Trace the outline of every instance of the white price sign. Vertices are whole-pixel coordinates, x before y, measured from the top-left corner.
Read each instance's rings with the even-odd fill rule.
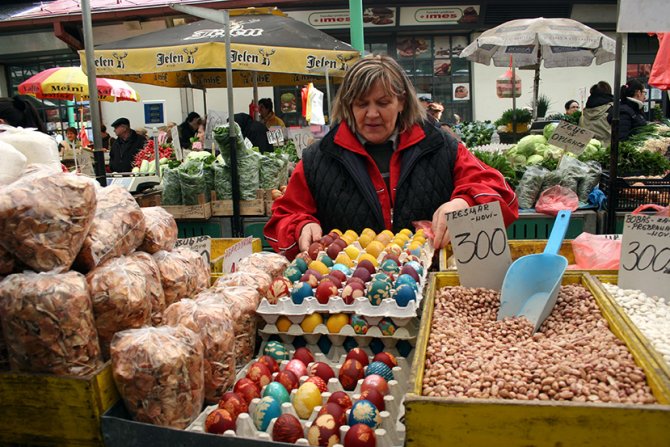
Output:
[[[659,217],[640,214],[641,215],[626,214],[624,223],[621,258],[619,270],[618,285],[622,288],[640,290],[646,294],[667,297],[670,290],[670,217]]]
[[[183,151],[180,144],[179,135],[179,131],[177,126],[173,126],[171,130],[171,134],[173,146],[176,158],[180,161],[184,159],[184,156]]]
[[[314,135],[309,127],[302,128],[288,128],[288,135],[289,139],[293,140],[295,145],[298,156],[300,159],[302,156],[302,151],[308,147],[312,143],[314,139]]]
[[[244,239],[225,250],[224,254],[222,270],[225,273],[230,273],[236,271],[236,267],[240,260],[252,254],[253,252],[252,245],[253,237],[248,237]]]
[[[190,248],[195,251],[201,254],[205,261],[209,267],[211,256],[211,236],[199,236],[197,237],[178,239],[176,243],[175,248],[184,246]]]
[[[560,121],[557,127],[548,142],[548,143],[556,146],[578,155],[582,153],[589,142],[594,137],[594,133],[578,126],[571,124],[565,121]]]
[[[461,284],[467,287],[482,287],[500,291],[506,273],[512,261],[508,245],[506,232],[499,202],[492,202],[445,214]]]
[[[267,133],[268,143],[275,145],[284,145],[284,138],[283,129],[280,127],[272,127]]]

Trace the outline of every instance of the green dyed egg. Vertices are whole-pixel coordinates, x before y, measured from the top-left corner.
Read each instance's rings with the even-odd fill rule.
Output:
[[[264,356],[265,354],[270,356],[279,362],[282,360],[287,360],[289,357],[288,351],[286,349],[283,344],[277,341],[268,342],[263,351]]]
[[[302,275],[302,273],[299,268],[295,265],[289,265],[285,271],[284,276],[292,282],[298,281]]]
[[[391,294],[392,286],[390,281],[377,280],[373,280],[368,286],[367,297],[372,305],[380,305],[384,299],[391,298]]]
[[[269,396],[274,398],[276,400],[281,404],[286,402],[290,402],[290,395],[286,389],[281,383],[277,382],[270,382],[265,388],[263,392],[263,397]]]

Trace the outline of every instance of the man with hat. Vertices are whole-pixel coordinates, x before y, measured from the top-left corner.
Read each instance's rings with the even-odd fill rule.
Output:
[[[130,128],[130,121],[123,117],[113,121],[112,126],[117,137],[110,150],[110,168],[112,172],[131,172],[133,163],[135,156],[143,147],[146,143],[146,139]]]

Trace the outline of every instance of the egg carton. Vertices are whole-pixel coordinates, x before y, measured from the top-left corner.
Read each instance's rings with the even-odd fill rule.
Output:
[[[348,351],[343,345],[345,337],[334,339],[339,344],[333,343],[327,354],[321,352],[321,349],[317,343],[320,340],[310,337],[310,339],[304,338],[307,343],[306,347],[314,354],[316,359],[317,354],[321,358],[328,359],[327,363],[332,366],[343,363]],[[398,359],[413,359],[414,355],[414,348],[416,345],[416,339],[412,339],[408,340],[412,349],[405,357],[400,353],[396,347],[398,341],[386,339],[382,339],[384,346],[384,352],[388,352],[394,355]],[[370,347],[371,338],[356,338],[358,345],[357,347],[365,351],[370,359],[375,355]],[[292,345],[295,337],[281,333],[282,343]],[[266,345],[270,340],[265,334],[261,334],[263,339],[261,340],[259,353],[262,353]],[[293,355],[294,350],[289,350],[289,355]],[[331,335],[328,339],[334,340]]]
[[[268,335],[286,335],[294,337],[301,336],[306,337],[315,336],[316,340],[322,336],[328,336],[334,344],[342,337],[342,344],[345,337],[359,337],[398,340],[407,340],[416,339],[418,333],[419,323],[417,319],[406,321],[401,319],[401,324],[397,324],[395,319],[392,320],[396,326],[395,332],[391,335],[383,334],[378,325],[382,318],[364,317],[368,324],[368,331],[364,334],[356,333],[352,325],[348,324],[344,325],[338,333],[334,333],[330,332],[326,324],[318,324],[312,332],[305,332],[299,324],[292,324],[287,331],[283,332],[278,329],[276,325],[272,324],[268,324],[258,331],[261,334]]]

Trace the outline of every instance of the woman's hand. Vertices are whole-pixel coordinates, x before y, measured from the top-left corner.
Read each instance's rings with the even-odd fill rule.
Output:
[[[449,231],[447,227],[446,218],[447,213],[463,209],[469,208],[470,206],[464,199],[456,198],[440,206],[434,213],[432,221],[432,227],[434,234],[433,244],[436,249],[442,248],[446,246],[450,239]]]
[[[302,227],[298,243],[300,252],[307,251],[312,243],[318,241],[323,236],[322,229],[319,224],[315,223],[309,223]]]

